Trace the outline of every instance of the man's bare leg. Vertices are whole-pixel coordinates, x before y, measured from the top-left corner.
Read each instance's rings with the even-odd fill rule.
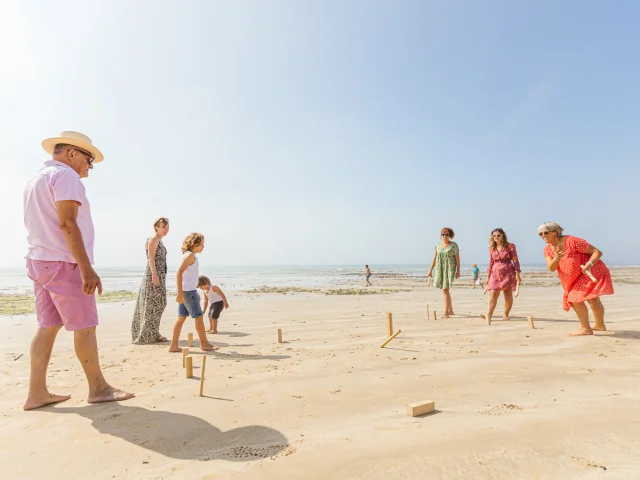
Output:
[[[33,410],[50,404],[62,402],[69,399],[71,395],[58,395],[50,393],[47,388],[46,381],[47,370],[56,336],[61,327],[59,326],[45,328],[38,328],[31,343],[30,352],[30,380],[28,396],[23,408],[25,410]]]
[[[98,350],[96,334],[96,327],[91,327],[85,329],[74,331],[74,343],[76,354],[82,366],[89,384],[89,393],[87,401],[90,403],[95,403],[127,400],[135,395],[113,387],[106,382],[100,367],[98,355]]]
[[[597,297],[588,301],[594,316],[595,320],[593,330],[600,331],[606,331],[606,327],[604,321],[605,310],[603,305],[599,297]]]
[[[200,341],[200,347],[202,351],[207,351],[218,350],[220,347],[215,347],[210,344],[207,339],[204,325],[203,316],[201,315],[195,319],[195,325]]]
[[[503,290],[504,302],[504,313],[503,320],[509,320],[509,314],[512,308],[513,304],[513,293],[514,292],[505,290],[504,292]]]
[[[573,308],[577,315],[580,322],[580,330],[579,330],[568,335],[572,336],[576,336],[593,335],[593,331],[590,326],[589,319],[588,310],[584,302],[579,303],[573,303]]]
[[[182,327],[187,317],[185,316],[180,316],[174,325],[172,337],[172,341],[169,350],[169,352],[175,353],[182,352],[182,350],[179,346],[179,339]]]
[[[212,319],[213,325],[213,333],[216,334],[218,333],[218,319]]]

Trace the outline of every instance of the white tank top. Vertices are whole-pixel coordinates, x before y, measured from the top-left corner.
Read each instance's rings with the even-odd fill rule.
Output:
[[[216,292],[213,289],[213,285],[211,285],[209,291],[208,293],[207,291],[207,297],[210,305],[217,302],[222,301],[222,297]]]
[[[184,292],[196,290],[197,288],[199,273],[199,262],[197,256],[194,254],[195,261],[192,265],[188,266],[183,274],[182,279],[182,288]]]

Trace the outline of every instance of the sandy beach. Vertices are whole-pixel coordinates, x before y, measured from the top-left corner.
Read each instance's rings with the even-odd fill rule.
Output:
[[[373,294],[352,294],[365,283],[355,276],[340,294],[327,295],[332,288],[227,293],[232,307],[221,315],[220,334],[208,338],[221,349],[208,355],[204,398],[198,396],[201,353],[194,351],[194,378],[186,379],[180,354],[168,354],[166,345],[136,346],[130,344],[131,301],[100,304],[99,338],[101,361],[108,381],[137,395],[122,404],[87,405],[87,386],[74,352],[72,335],[62,330],[55,347],[49,374],[51,391],[73,395],[70,401],[31,412],[22,412],[29,374],[29,344],[36,325],[33,315],[0,317],[4,332],[0,345],[2,358],[1,443],[3,478],[28,479],[290,479],[640,479],[640,320],[638,300],[640,269],[614,269],[615,296],[603,297],[609,330],[590,337],[568,337],[578,324],[574,313],[561,310],[561,292],[554,274],[523,275],[523,285],[509,321],[501,321],[502,299],[491,327],[478,317],[487,307],[483,289],[471,289],[468,277],[452,291],[455,316],[446,320],[427,318],[426,306],[441,315],[442,294],[426,285],[426,280],[392,275],[374,278]],[[436,412],[416,419],[406,414],[406,405],[423,400],[435,400]],[[384,349],[378,347],[387,338],[385,312],[393,312],[394,328],[403,332]],[[169,336],[178,305],[170,298],[160,332]],[[186,322],[181,343],[184,347],[194,323]],[[283,329],[284,344],[277,344],[277,328]],[[528,325],[527,315],[534,316],[535,330]]]

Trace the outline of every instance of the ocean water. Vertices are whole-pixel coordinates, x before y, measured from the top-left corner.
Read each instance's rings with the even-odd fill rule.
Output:
[[[318,287],[334,285],[343,285],[357,279],[364,280],[364,267],[359,265],[291,266],[218,266],[212,267],[201,264],[200,273],[209,277],[213,282],[230,290],[242,290],[254,288],[264,285],[282,287],[291,286]],[[96,267],[96,271],[101,277],[104,291],[115,291],[120,290],[137,291],[140,285],[145,267]],[[0,294],[32,294],[32,284],[24,270],[19,268],[5,269],[0,268]],[[411,276],[426,277],[429,265],[375,265],[370,265],[373,274],[392,273]],[[175,269],[169,269],[167,281],[167,285],[170,290],[175,290]],[[547,268],[543,265],[522,266],[523,272],[543,271]],[[462,275],[470,275],[471,265],[462,265]],[[479,265],[481,271],[486,271],[486,265]]]

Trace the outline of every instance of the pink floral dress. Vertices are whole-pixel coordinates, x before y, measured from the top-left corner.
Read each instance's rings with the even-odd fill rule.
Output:
[[[504,247],[499,251],[490,249],[490,261],[488,270],[489,280],[487,286],[487,290],[514,291],[516,288],[516,273],[520,273],[520,265],[518,259],[515,244],[509,243],[508,246]]]

